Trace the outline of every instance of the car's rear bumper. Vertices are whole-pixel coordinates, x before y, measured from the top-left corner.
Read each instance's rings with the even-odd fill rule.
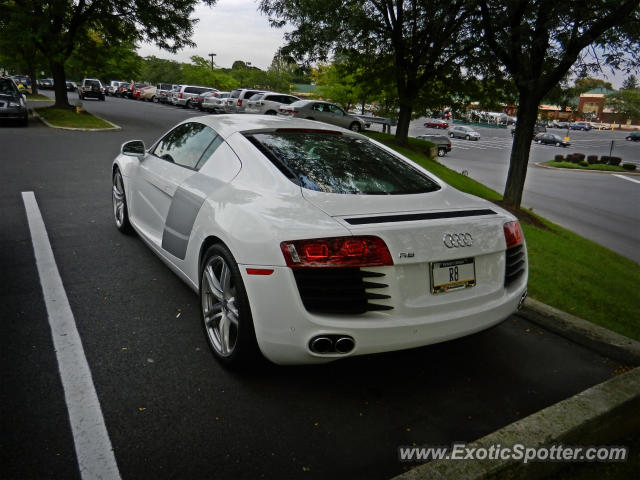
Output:
[[[499,324],[516,311],[526,291],[526,278],[514,288],[501,290],[476,301],[462,301],[461,306],[451,303],[450,308],[434,308],[433,313],[425,314],[408,313],[407,308],[400,311],[374,311],[353,315],[337,315],[315,314],[306,310],[298,293],[298,289],[290,269],[276,266],[273,274],[268,276],[247,275],[245,264],[241,269],[249,297],[258,344],[265,357],[277,364],[325,363],[349,356],[369,354],[413,348],[450,340],[475,333]],[[351,337],[355,343],[353,350],[348,353],[315,354],[309,346],[312,339],[323,335]],[[445,295],[457,295],[453,292]]]

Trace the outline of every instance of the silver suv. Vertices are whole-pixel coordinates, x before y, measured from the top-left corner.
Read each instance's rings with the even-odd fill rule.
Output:
[[[252,114],[257,114],[276,115],[279,107],[282,105],[287,105],[300,100],[299,98],[291,95],[273,92],[265,92],[263,93],[259,93],[254,95],[247,101],[245,113]]]
[[[480,140],[480,135],[478,132],[467,126],[452,126],[449,130],[449,138],[463,138],[467,140]]]
[[[331,124],[354,131],[359,132],[365,129],[366,125],[364,121],[358,117],[347,113],[338,106],[329,102],[310,100],[301,100],[288,105],[282,105],[278,110],[278,116],[302,118],[306,119],[315,120]]]
[[[81,85],[78,89],[78,95],[80,100],[84,100],[86,98],[95,98],[104,101],[105,97],[104,88],[100,80],[96,79],[88,78],[84,78]]]
[[[206,92],[217,91],[217,89],[209,87],[198,86],[188,85],[182,85],[178,90],[173,92],[173,98],[172,103],[177,106],[181,106],[185,108],[190,108],[190,100],[191,98]]]
[[[246,102],[254,95],[260,93],[266,93],[262,90],[252,89],[239,88],[232,91],[227,104],[227,113],[244,113],[246,106]]]

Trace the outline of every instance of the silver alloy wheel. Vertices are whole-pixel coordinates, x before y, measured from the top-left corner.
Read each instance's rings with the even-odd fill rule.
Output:
[[[220,255],[215,255],[209,258],[203,269],[202,278],[202,285],[201,306],[204,325],[210,344],[221,357],[229,357],[235,350],[238,336],[239,318],[235,286],[233,282],[231,269],[225,260]]]
[[[361,128],[360,124],[356,122],[353,122],[350,127],[350,131],[351,130],[355,132],[360,132]]]
[[[115,223],[118,228],[122,228],[125,223],[125,213],[126,203],[124,189],[120,172],[116,171],[114,174],[113,179],[112,200]]]

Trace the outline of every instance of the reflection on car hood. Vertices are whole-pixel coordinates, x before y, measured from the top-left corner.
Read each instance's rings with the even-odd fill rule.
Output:
[[[0,93],[0,101],[5,101],[3,102],[12,101],[19,102],[20,96],[19,94],[12,94]]]

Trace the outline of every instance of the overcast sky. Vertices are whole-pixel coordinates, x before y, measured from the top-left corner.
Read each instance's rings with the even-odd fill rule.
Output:
[[[209,53],[216,53],[214,61],[218,67],[230,68],[235,60],[242,60],[264,70],[268,69],[275,53],[284,43],[284,29],[274,29],[269,26],[268,19],[258,11],[258,4],[253,0],[219,0],[213,8],[204,6],[200,4],[196,7],[193,17],[201,19],[194,28],[193,40],[198,47],[183,50],[174,55],[159,49],[150,44],[143,44],[139,50],[141,57],[152,55],[157,57],[186,63],[190,62],[190,57],[196,55],[209,59]]]
[[[284,43],[284,34],[287,28],[279,29],[270,28],[267,17],[258,12],[257,0],[219,0],[213,8],[198,4],[192,17],[201,19],[194,28],[193,41],[198,45],[194,48],[185,49],[175,54],[171,54],[150,44],[143,44],[139,50],[141,57],[152,55],[158,57],[188,63],[191,56],[197,55],[209,59],[209,53],[216,53],[214,60],[217,66],[223,68],[230,68],[235,60],[242,60],[264,70],[268,69],[276,52]],[[620,72],[614,76],[606,66],[605,73],[596,76],[610,82],[619,89],[626,75]]]

